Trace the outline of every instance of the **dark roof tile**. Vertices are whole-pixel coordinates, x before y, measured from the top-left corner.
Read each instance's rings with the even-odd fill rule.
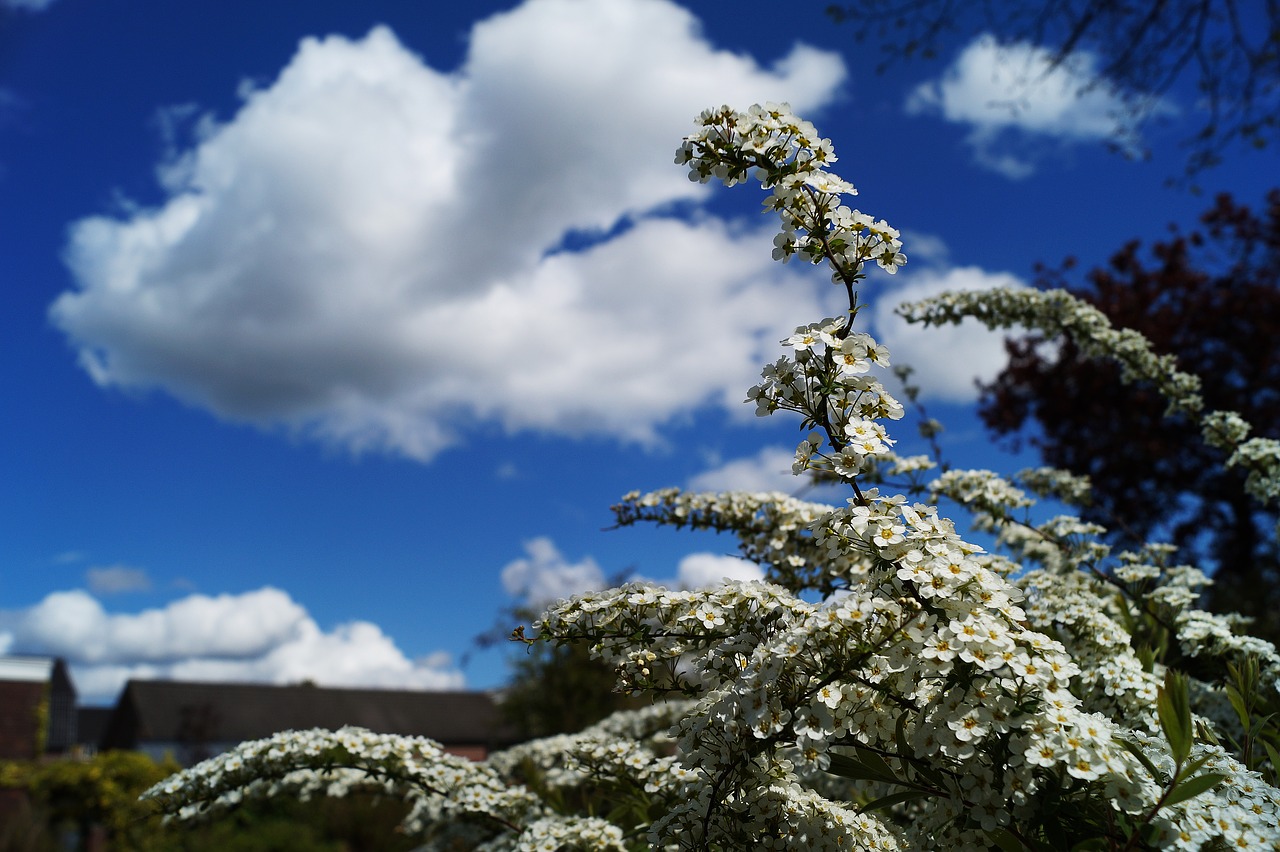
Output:
[[[348,725],[363,727],[378,733],[427,736],[445,745],[474,744],[506,745],[514,741],[491,694],[472,691],[437,692],[331,688],[308,685],[278,686],[274,685],[132,680],[126,685],[104,738],[103,747],[135,748],[139,742],[223,742],[259,739],[280,731],[319,728],[335,730]]]

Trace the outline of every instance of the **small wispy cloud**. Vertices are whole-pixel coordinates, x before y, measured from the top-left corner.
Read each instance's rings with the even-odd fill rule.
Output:
[[[96,595],[108,595],[151,590],[152,584],[149,577],[144,569],[121,564],[106,566],[94,566],[86,570],[85,577],[89,590]]]
[[[0,7],[16,10],[31,12],[37,12],[44,11],[53,4],[56,0],[0,0]]]
[[[967,140],[979,165],[1014,180],[1030,176],[1047,150],[1042,141],[1051,140],[1061,144],[1108,140],[1136,153],[1140,148],[1131,105],[1141,94],[1119,91],[1099,75],[1097,57],[1087,51],[1077,51],[1066,61],[1055,64],[1053,51],[1025,42],[1000,43],[993,35],[983,34],[967,45],[939,78],[920,84],[910,94],[903,108],[910,114],[931,114],[971,128]],[[1168,102],[1156,100],[1147,106],[1147,115],[1167,114],[1176,110]]]

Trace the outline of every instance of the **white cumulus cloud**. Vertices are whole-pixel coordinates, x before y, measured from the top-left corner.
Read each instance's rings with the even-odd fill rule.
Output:
[[[691,554],[683,558],[678,565],[676,581],[673,585],[685,589],[696,589],[716,586],[727,580],[749,581],[764,579],[764,572],[757,564],[741,558],[732,556],[704,552]]]
[[[606,585],[605,575],[599,565],[589,556],[576,563],[569,563],[549,537],[539,537],[523,543],[526,556],[512,561],[502,569],[501,577],[504,588],[509,595],[520,600],[523,605],[540,609],[551,603],[579,593],[601,589]]]
[[[464,65],[451,73],[429,67],[381,26],[362,39],[308,38],[272,84],[245,90],[243,107],[228,120],[200,119],[193,144],[175,152],[159,169],[168,200],[154,208],[80,220],[72,229],[67,254],[78,288],[57,298],[50,315],[76,346],[83,366],[101,386],[157,388],[227,419],[297,431],[358,450],[382,450],[427,460],[480,420],[519,430],[653,442],[660,424],[699,405],[737,405],[760,359],[792,325],[818,310],[769,259],[767,231],[737,231],[717,222],[653,218],[672,204],[705,196],[670,159],[701,108],[785,99],[807,113],[830,101],[844,73],[839,58],[799,44],[770,68],[708,44],[692,14],[665,0],[533,0],[475,25]],[[584,236],[595,245],[578,253],[559,250]]]
[[[682,557],[676,567],[675,576],[654,579],[641,575],[634,577],[636,581],[650,582],[668,589],[695,590],[717,586],[728,580],[748,581],[764,579],[764,571],[759,565],[736,556],[706,552],[695,552]]]
[[[920,387],[923,397],[947,402],[966,403],[977,399],[976,379],[989,383],[1005,366],[1007,358],[1003,343],[1006,336],[1017,336],[1020,332],[1017,328],[1007,331],[992,331],[973,320],[965,320],[959,324],[927,327],[909,324],[893,312],[899,304],[920,300],[948,291],[983,290],[1001,287],[1025,287],[1025,283],[1012,274],[988,271],[977,267],[961,266],[941,269],[925,269],[901,280],[904,285],[881,295],[872,308],[872,319],[877,339],[889,348],[893,365],[905,364],[915,369],[910,381]]]
[[[806,487],[809,481],[807,477],[797,477],[792,472],[795,448],[775,447],[764,447],[753,456],[728,460],[691,478],[687,489],[693,491],[715,491],[778,492],[794,494]]]
[[[1131,94],[1118,92],[1099,77],[1097,57],[1087,51],[1077,51],[1066,62],[1053,66],[1053,51],[1026,42],[1000,43],[993,35],[983,34],[973,40],[938,79],[922,83],[911,92],[905,105],[908,113],[934,114],[971,128],[968,141],[979,164],[1015,180],[1033,174],[1040,152],[1033,140],[1049,138],[1065,142],[1111,140],[1132,146],[1136,144]],[[1150,115],[1171,112],[1172,106],[1159,102],[1149,105]]]
[[[437,689],[460,688],[465,680],[447,658],[438,655],[415,661],[406,657],[376,625],[361,621],[346,622],[327,632],[321,629],[302,606],[283,591],[269,587],[237,595],[189,595],[163,607],[135,613],[108,613],[97,599],[82,589],[51,593],[32,608],[5,616],[9,649],[60,656],[69,661],[79,696],[90,701],[112,699],[128,678],[290,683],[308,679],[327,686],[376,686]]]

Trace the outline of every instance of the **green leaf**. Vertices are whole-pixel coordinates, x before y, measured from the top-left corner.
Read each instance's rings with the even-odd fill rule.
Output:
[[[1169,668],[1166,673],[1164,686],[1158,690],[1157,711],[1161,727],[1170,746],[1176,765],[1181,767],[1189,754],[1193,741],[1188,687],[1186,677]]]
[[[1210,755],[1206,754],[1193,760],[1186,764],[1177,775],[1175,781],[1180,782],[1194,775],[1208,760]]]
[[[860,812],[864,813],[887,808],[902,802],[928,797],[934,794],[918,790],[907,790],[888,795],[877,799],[861,807]]]
[[[1206,773],[1183,782],[1176,787],[1164,801],[1164,806],[1171,806],[1190,799],[1207,791],[1225,779],[1226,775],[1218,773]]]
[[[1205,742],[1211,745],[1219,745],[1222,743],[1210,726],[1201,721],[1196,721],[1196,737],[1198,741]]]
[[[872,767],[861,761],[850,756],[833,752],[829,752],[830,763],[826,771],[831,774],[855,780],[877,781],[882,783],[903,784],[896,776],[877,767]]]
[[[1071,847],[1071,852],[1104,852],[1110,848],[1108,839],[1104,836],[1099,836],[1080,841]]]
[[[895,781],[897,780],[897,775],[879,753],[858,746],[854,746],[860,759],[866,765],[874,770]]]
[[[1127,600],[1123,592],[1116,592],[1115,599],[1118,610],[1122,620],[1122,625],[1130,635],[1135,634],[1135,622]]]
[[[1229,700],[1236,712],[1241,722],[1245,734],[1248,735],[1250,731],[1250,721],[1249,714],[1246,702],[1244,698],[1233,684],[1227,683],[1225,689]]]
[[[914,768],[918,775],[934,787],[940,789],[946,787],[947,782],[942,772],[924,762],[924,761],[916,759],[911,761],[911,766]]]
[[[990,839],[1004,852],[1022,852],[1025,848],[1021,841],[1006,829],[1002,828],[991,830],[985,832]]]
[[[606,820],[615,824],[623,824],[625,819],[632,812],[632,807],[625,803],[623,803],[614,807],[605,817]]]
[[[1262,744],[1274,769],[1280,773],[1280,756],[1275,747],[1263,739]]]
[[[895,741],[899,754],[904,756],[911,755],[912,751],[906,738],[905,729],[910,711],[904,711],[898,718],[895,727]]]

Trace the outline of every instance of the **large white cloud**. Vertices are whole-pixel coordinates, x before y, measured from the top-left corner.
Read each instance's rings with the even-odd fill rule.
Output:
[[[362,39],[308,39],[272,85],[249,90],[239,112],[223,124],[205,118],[192,147],[175,153],[160,171],[169,199],[160,207],[82,220],[72,230],[67,258],[80,288],[57,299],[50,314],[77,347],[83,367],[103,386],[161,389],[228,419],[301,430],[356,449],[383,449],[427,460],[478,418],[506,427],[653,441],[656,427],[677,414],[710,402],[733,404],[776,338],[816,309],[770,263],[767,236],[735,232],[716,222],[644,218],[667,206],[704,195],[670,160],[677,141],[706,105],[788,99],[805,112],[830,101],[844,73],[836,56],[798,45],[771,69],[709,45],[690,13],[664,0],[532,0],[474,26],[467,61],[453,74],[429,68],[382,27]],[[602,241],[583,253],[556,250],[580,234]]]
[[[1007,365],[1004,338],[1022,333],[1016,328],[1006,332],[991,331],[974,320],[965,320],[957,325],[931,326],[909,324],[893,312],[899,304],[920,300],[948,291],[983,290],[1001,287],[1026,287],[1025,283],[1012,274],[988,271],[977,267],[963,266],[954,268],[926,269],[902,280],[904,285],[882,294],[872,307],[872,320],[877,338],[890,349],[892,363],[908,365],[915,369],[910,380],[921,389],[922,397],[946,402],[967,403],[977,399],[976,379],[989,383]]]
[[[82,700],[112,699],[128,678],[146,678],[291,683],[309,679],[326,686],[375,686],[436,689],[460,688],[465,680],[445,656],[435,655],[416,661],[408,659],[376,625],[356,620],[326,632],[284,591],[269,587],[237,595],[190,595],[160,608],[134,613],[107,613],[98,600],[82,589],[52,593],[30,609],[6,615],[7,628],[0,636],[0,644],[17,651],[63,656],[71,664],[74,681]]]
[[[905,107],[909,113],[931,113],[972,128],[968,140],[979,164],[1017,180],[1034,172],[1040,150],[1027,142],[1037,138],[1050,138],[1066,142],[1109,139],[1132,146],[1136,144],[1131,94],[1118,92],[1099,76],[1097,57],[1087,51],[1076,51],[1067,62],[1053,65],[1054,52],[1026,42],[1000,43],[990,34],[982,34],[967,45],[941,77],[921,84],[910,93]],[[1149,103],[1150,114],[1167,113],[1173,108],[1166,103]]]

